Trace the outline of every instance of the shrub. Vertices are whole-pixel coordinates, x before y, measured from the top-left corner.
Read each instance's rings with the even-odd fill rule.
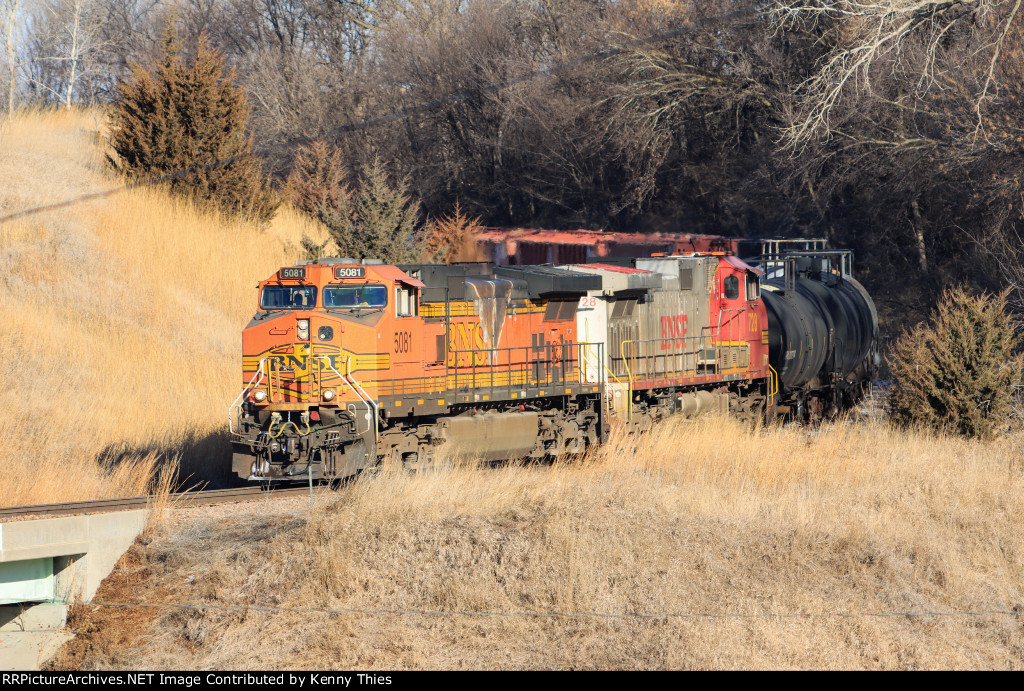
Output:
[[[995,295],[985,294],[974,296],[962,288],[946,291],[930,318],[930,324],[920,324],[904,334],[896,343],[889,359],[894,382],[888,401],[889,412],[895,421],[906,424],[916,424],[968,436],[991,438],[1006,428],[1012,410],[1015,389],[1021,382],[1023,356],[1016,351],[1021,339],[1006,308],[1008,291]]]
[[[119,98],[113,110],[110,142],[115,154],[107,159],[117,171],[133,179],[169,178],[163,181],[173,192],[212,202],[221,208],[263,223],[272,217],[279,202],[267,187],[258,161],[251,157],[252,141],[246,131],[249,109],[243,92],[234,86],[234,72],[225,69],[223,56],[212,49],[202,36],[192,60],[182,61],[173,29],[168,28],[160,63],[153,71],[133,64],[130,78],[118,84]]]
[[[476,259],[475,244],[475,236],[482,228],[479,217],[471,218],[463,214],[461,204],[457,201],[451,213],[428,222],[423,254],[426,261],[472,261]]]

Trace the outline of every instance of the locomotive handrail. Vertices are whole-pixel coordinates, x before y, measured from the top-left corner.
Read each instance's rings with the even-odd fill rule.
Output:
[[[322,400],[323,387],[323,364],[319,356],[314,355],[314,346],[311,344],[309,348],[311,359],[316,362],[317,368],[316,374],[313,373],[312,368],[309,368],[310,384],[310,388],[308,398],[311,404],[315,398],[318,402]]]
[[[634,383],[645,378],[704,376],[722,372],[722,364],[727,364],[726,349],[730,349],[737,362],[726,369],[735,370],[750,365],[741,365],[739,359],[740,355],[749,351],[749,344],[738,331],[730,335],[734,340],[722,339],[715,333],[716,325],[702,326],[700,336],[668,336],[642,339],[626,339],[619,341],[620,351],[617,356],[610,350],[611,368],[604,366],[609,375],[627,376],[632,373]],[[742,323],[733,318],[723,324],[724,333],[742,329]],[[668,343],[676,344],[673,352],[657,353],[657,345]],[[627,342],[632,344],[630,355],[626,355],[623,347]]]
[[[597,370],[596,377],[600,377],[600,372],[602,368],[621,386],[621,382],[612,370],[608,366],[607,362],[603,355],[604,353],[605,344],[600,342],[590,342],[589,323],[585,321],[586,341],[579,343],[580,349],[580,363],[579,374],[581,378],[581,382],[587,382],[591,373],[590,369],[592,365],[589,359],[593,358],[598,365]]]
[[[269,386],[269,391],[268,400],[272,403],[277,402],[286,403],[286,390],[284,384],[283,372],[285,371],[285,365],[283,361],[275,358],[269,358],[269,370],[268,374]],[[275,401],[275,392],[279,397],[280,401]],[[274,376],[275,372],[277,381],[275,388]]]
[[[629,366],[629,361],[625,354],[625,345],[628,343],[634,343],[634,339],[628,339],[621,342],[620,346],[620,350],[627,372],[629,385],[628,385],[626,405],[627,407],[627,422],[630,422],[632,417],[632,397],[633,379],[632,372]]]
[[[229,408],[229,433],[234,434],[233,423],[236,408],[240,408],[240,403],[244,398],[248,392],[252,391],[262,381],[264,374],[264,365],[267,358],[261,358],[259,362],[259,366],[257,370],[250,381]],[[259,380],[256,380],[257,376],[259,376]]]
[[[343,382],[346,382],[356,395],[367,407],[367,412],[371,414],[373,421],[372,425],[368,423],[368,431],[371,426],[374,433],[374,452],[376,455],[379,438],[379,408],[374,400],[372,400],[351,373],[351,357],[345,357],[347,376],[341,374],[333,365],[327,356],[313,356],[318,360],[322,359],[327,361],[329,369],[335,373]]]
[[[271,403],[275,402],[274,398],[275,394],[274,374],[276,370],[276,360],[270,357],[267,368],[268,392],[268,402]]]
[[[351,357],[346,358],[346,369],[348,381],[357,394],[364,398],[371,404],[375,405],[375,401],[367,394],[365,390],[351,372]]]
[[[599,360],[602,352],[602,343],[574,342],[570,343],[550,343],[543,346],[516,346],[503,348],[450,350],[446,352],[455,364],[450,366],[446,358],[446,375],[449,379],[452,390],[459,390],[460,380],[468,380],[471,386],[491,390],[500,385],[498,374],[505,371],[508,375],[508,386],[512,386],[521,378],[521,385],[529,388],[567,382],[573,374],[573,381],[577,383],[586,348],[597,347]],[[477,357],[483,354],[489,355],[487,363],[478,363]],[[536,369],[535,378],[530,373],[531,367]],[[460,362],[459,355],[468,357]],[[523,357],[515,357],[520,351]],[[539,365],[544,365],[542,373]]]
[[[721,354],[723,346],[722,327],[723,327],[722,314],[729,312],[735,312],[739,313],[747,311],[743,308],[728,308],[719,311],[717,331],[716,358],[716,369],[717,373],[721,374],[723,369],[720,365],[722,359]],[[740,325],[738,320],[731,316],[726,322],[726,324],[733,322],[733,331],[737,331]],[[731,343],[740,340],[737,332],[737,337],[726,342]],[[731,345],[725,347],[735,347]]]
[[[707,346],[706,339],[712,339],[714,335],[710,332],[712,328],[709,324],[701,327],[701,332],[699,337],[700,341],[700,351],[705,360],[704,364],[705,368],[704,374],[707,374],[707,357],[706,359]],[[698,369],[699,362],[695,358],[694,369],[694,373],[695,375],[699,374]],[[718,365],[718,356],[716,352],[714,365],[717,373]]]

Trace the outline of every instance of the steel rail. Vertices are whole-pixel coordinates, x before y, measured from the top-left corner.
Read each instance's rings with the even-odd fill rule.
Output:
[[[169,494],[166,499],[151,495],[59,503],[4,507],[0,507],[0,518],[34,515],[50,516],[110,512],[143,508],[164,500],[171,509],[187,506],[198,506],[251,500],[261,498],[279,498],[298,495],[308,495],[310,491],[307,486],[286,488],[266,489],[259,487],[250,487],[216,490],[188,491]]]

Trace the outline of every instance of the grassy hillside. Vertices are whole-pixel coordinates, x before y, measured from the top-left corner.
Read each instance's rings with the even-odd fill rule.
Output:
[[[415,476],[384,471],[336,495],[323,494],[312,513],[302,500],[238,509],[215,518],[198,511],[163,527],[128,554],[96,600],[198,605],[195,609],[83,608],[75,621],[80,635],[56,661],[59,666],[159,668],[903,668],[1024,668],[1024,479],[1017,451],[1002,443],[985,444],[899,433],[871,422],[812,430],[797,428],[756,430],[732,421],[708,420],[696,424],[667,423],[642,439],[620,438],[585,462],[526,468],[477,469],[465,466]]]
[[[194,478],[207,474],[204,465],[225,461],[227,408],[238,392],[240,331],[255,310],[255,282],[296,257],[297,240],[303,231],[318,237],[319,231],[285,208],[265,231],[216,216],[154,190],[137,190],[0,225],[0,406],[5,418],[0,429],[0,461],[6,472],[0,491],[0,506],[137,494],[153,482],[160,460],[183,455]],[[24,113],[0,129],[0,215],[118,185],[103,166],[103,116],[94,110]]]

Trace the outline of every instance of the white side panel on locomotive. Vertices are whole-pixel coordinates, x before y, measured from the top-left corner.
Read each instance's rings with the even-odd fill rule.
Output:
[[[653,339],[648,356],[655,374],[670,372],[705,374],[703,352],[711,346],[710,311],[710,288],[720,259],[713,256],[677,256],[667,257],[636,259],[636,267],[662,274],[662,290],[651,291],[648,304],[640,311],[642,339]]]
[[[580,301],[577,313],[577,333],[583,342],[595,344],[585,350],[583,365],[580,369],[581,380],[591,383],[600,383],[604,385],[606,409],[615,416],[625,414],[628,394],[626,385],[610,375],[609,362],[611,344],[608,342],[609,320],[615,301],[613,294],[617,276],[608,276],[608,272],[586,267],[564,267],[572,269],[587,269],[586,273],[594,273],[602,276],[604,287],[600,290],[590,290]]]
[[[583,348],[580,376],[582,382],[591,383],[607,382],[606,368],[607,363],[601,359],[603,348],[596,345],[605,343],[607,331],[609,303],[601,291],[593,290],[581,298],[576,314],[578,339],[583,343],[594,344]]]
[[[560,268],[602,276],[602,290],[592,290],[581,300],[577,314],[577,327],[580,341],[603,345],[602,349],[595,346],[584,357],[584,362],[580,369],[581,379],[590,383],[602,382],[605,386],[607,408],[614,414],[625,413],[628,402],[628,383],[627,366],[622,354],[623,347],[635,348],[634,343],[640,339],[636,306],[649,291],[659,289],[663,281],[660,274],[636,268],[599,264],[565,266]],[[603,361],[599,361],[598,352],[603,350]]]

